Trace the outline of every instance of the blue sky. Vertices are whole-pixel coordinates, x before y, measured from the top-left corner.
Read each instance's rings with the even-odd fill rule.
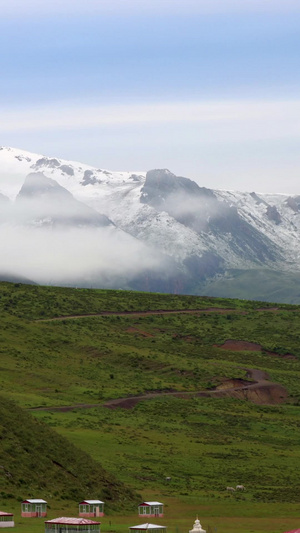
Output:
[[[300,124],[300,74],[299,63],[300,41],[300,3],[292,0],[185,0],[151,0],[65,0],[60,3],[40,0],[10,0],[10,4],[0,1],[1,17],[0,23],[1,69],[0,100],[0,144],[79,161],[114,170],[143,170],[166,167],[178,174],[188,176],[209,187],[248,190],[300,193],[300,153],[299,146]]]

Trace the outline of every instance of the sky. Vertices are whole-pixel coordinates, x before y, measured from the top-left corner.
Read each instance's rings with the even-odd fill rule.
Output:
[[[0,144],[60,158],[74,160],[112,170],[140,171],[155,168],[168,168],[176,174],[194,179],[203,187],[300,194],[300,74],[299,63],[300,41],[300,0],[138,0],[66,0],[47,2],[43,0],[0,0],[0,63],[1,73],[0,96]]]

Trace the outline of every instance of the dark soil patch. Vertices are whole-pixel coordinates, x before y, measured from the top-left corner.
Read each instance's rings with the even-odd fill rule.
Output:
[[[144,337],[154,337],[153,335],[145,331],[140,330],[139,328],[134,327],[130,327],[126,330],[129,334],[130,333],[138,334]]]
[[[238,340],[228,339],[221,345],[212,345],[215,347],[227,350],[234,351],[252,351],[256,352],[258,351],[263,352],[267,355],[274,357],[277,357],[287,359],[292,359],[296,360],[298,358],[292,354],[278,354],[278,353],[265,350],[263,348],[260,344],[246,341]]]
[[[82,350],[88,357],[96,358],[100,358],[105,356],[105,353],[99,351],[97,348],[88,346],[84,346],[83,345]]]
[[[263,352],[270,356],[277,357],[285,359],[296,360],[298,359],[295,355],[291,354],[279,354],[275,352],[267,351],[262,350],[265,351]]]

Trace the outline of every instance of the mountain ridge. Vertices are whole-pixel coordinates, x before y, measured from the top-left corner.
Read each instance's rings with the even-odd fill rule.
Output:
[[[147,258],[139,270],[140,254],[127,250],[134,266],[134,275],[116,276],[115,281],[119,287],[199,294],[208,290],[212,283],[227,275],[234,269],[252,272],[258,269],[273,272],[281,272],[283,285],[288,274],[300,272],[299,258],[300,252],[300,197],[280,194],[217,190],[201,187],[194,181],[174,174],[166,169],[156,169],[145,172],[113,172],[79,163],[3,147],[0,151],[0,192],[11,200],[17,196],[27,174],[40,175],[53,180],[73,195],[74,199],[110,220],[118,230],[136,239],[138,249],[141,244]],[[93,280],[88,275],[90,286],[102,286],[95,273]],[[156,257],[155,268],[149,257]],[[234,283],[225,296],[230,296]],[[264,299],[268,299],[268,294],[263,294]],[[112,263],[109,256],[106,263]],[[251,297],[251,290],[247,296]]]

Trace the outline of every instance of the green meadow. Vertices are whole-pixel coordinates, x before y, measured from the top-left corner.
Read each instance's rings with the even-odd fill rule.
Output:
[[[126,532],[128,526],[146,521],[136,516],[139,500],[156,499],[165,503],[165,519],[158,519],[172,533],[188,533],[197,514],[207,532],[283,532],[300,527],[300,390],[300,306],[189,296],[164,295],[133,292],[42,287],[3,283],[0,287],[1,333],[1,363],[0,390],[6,418],[0,420],[3,434],[7,434],[8,412],[16,410],[11,422],[19,418],[22,429],[14,458],[9,458],[10,443],[14,440],[14,422],[10,428],[10,438],[0,439],[0,457],[5,459],[6,480],[0,488],[1,510],[15,509],[17,530],[25,533],[43,531],[43,519],[20,519],[20,499],[28,497],[41,497],[50,502],[49,518],[66,515],[76,516],[79,498],[100,498],[108,502],[107,514],[102,520],[102,531]],[[258,398],[257,403],[235,397],[196,397],[196,391],[213,391],[238,380],[250,383],[249,368],[268,373],[269,381],[285,387],[287,399],[271,406]],[[60,454],[57,462],[78,478],[72,494],[67,475],[58,478],[49,461],[49,483],[45,469],[42,485],[21,463],[34,446],[25,444],[32,419],[38,424],[33,441],[37,443],[35,454],[42,450],[50,460],[53,453]],[[138,401],[129,408],[112,408],[111,400],[155,393],[154,398]],[[261,349],[225,349],[221,346],[228,340],[256,343]],[[226,486],[245,485],[246,491],[227,492]],[[96,315],[103,312],[128,313],[76,318],[77,315]],[[57,442],[57,447],[45,449],[45,441]],[[144,311],[162,311],[157,314],[131,314]],[[172,392],[191,393],[181,397],[173,397]],[[100,467],[96,482],[91,473]],[[163,315],[166,310],[179,312]],[[64,447],[69,453],[61,454]]]

